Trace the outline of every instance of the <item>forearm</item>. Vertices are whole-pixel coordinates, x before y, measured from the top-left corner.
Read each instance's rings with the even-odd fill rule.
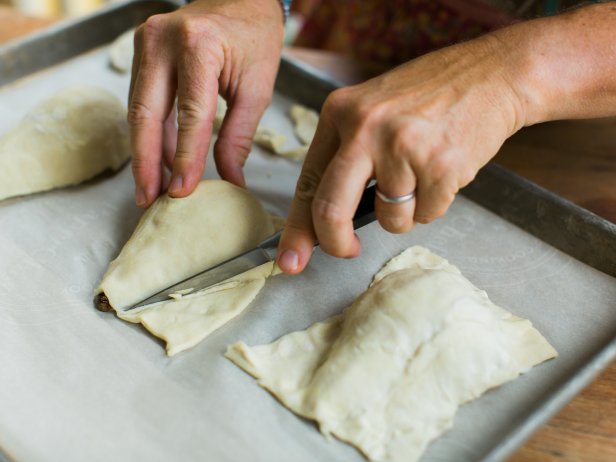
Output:
[[[520,100],[519,123],[525,126],[544,121],[571,118],[590,118],[616,115],[616,1],[582,8],[561,15],[521,23],[491,34],[492,38],[504,46],[503,58],[507,61],[509,79]]]

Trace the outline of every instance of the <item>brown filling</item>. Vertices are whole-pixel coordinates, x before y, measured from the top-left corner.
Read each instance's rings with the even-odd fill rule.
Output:
[[[112,310],[112,308],[109,301],[107,296],[103,293],[101,293],[95,296],[94,302],[96,309],[97,309],[103,312],[107,312]]]

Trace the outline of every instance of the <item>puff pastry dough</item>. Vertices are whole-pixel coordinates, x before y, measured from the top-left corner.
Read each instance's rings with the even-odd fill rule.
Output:
[[[80,183],[95,176],[107,169],[117,170],[130,158],[130,149],[125,107],[113,94],[99,87],[82,86],[67,88],[32,109],[17,126],[0,139],[0,200],[11,197],[39,192]]]
[[[313,139],[317,128],[319,117],[317,112],[304,106],[295,103],[290,109],[289,114],[294,123],[294,130],[297,137],[302,143],[304,145],[309,145]]]
[[[289,334],[268,345],[249,347],[240,342],[229,347],[225,356],[257,379],[259,384],[270,391],[286,406],[299,415],[317,421],[323,435],[331,434],[357,447],[372,461],[410,462],[419,458],[430,441],[452,426],[454,415],[459,405],[478,397],[487,390],[514,379],[534,366],[558,354],[529,321],[517,317],[492,303],[484,292],[473,286],[453,265],[423,247],[412,247],[391,261],[376,275],[370,288],[340,315],[315,324],[304,331]]]
[[[287,137],[275,130],[268,128],[259,126],[257,129],[253,138],[253,143],[273,154],[293,160],[302,161],[305,157],[307,153],[309,144],[316,129],[316,124],[313,131],[311,127],[313,113],[319,120],[315,112],[300,105],[294,105],[291,109],[290,114],[294,122],[297,136],[301,133],[303,137],[310,136],[310,140],[303,145],[289,149],[284,148],[287,141]],[[218,94],[216,114],[214,119],[213,128],[215,132],[219,131],[222,125],[228,107],[226,101]]]
[[[109,51],[109,58],[111,67],[119,73],[126,73],[131,70],[134,52],[134,39],[135,29],[133,28],[123,33],[114,40],[110,46]]]
[[[162,196],[145,212],[133,234],[116,259],[111,263],[96,293],[104,296],[120,318],[132,322],[140,322],[154,335],[165,340],[168,354],[172,355],[195,345],[216,329],[234,317],[247,307],[263,286],[267,277],[272,273],[273,264],[269,263],[203,291],[188,293],[140,310],[124,311],[129,307],[172,284],[253,248],[281,227],[280,220],[269,215],[248,191],[221,180],[203,180],[189,197],[178,199]]]

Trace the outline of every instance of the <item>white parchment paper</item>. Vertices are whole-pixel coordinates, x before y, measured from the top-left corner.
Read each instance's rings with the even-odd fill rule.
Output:
[[[292,414],[222,355],[228,344],[241,340],[251,345],[264,343],[340,312],[360,294],[383,263],[410,245],[421,244],[446,257],[479,287],[486,290],[494,301],[520,316],[529,318],[557,349],[561,356],[460,409],[453,428],[429,448],[424,460],[472,461],[499,441],[511,426],[521,420],[616,332],[616,280],[576,261],[460,196],[444,218],[404,235],[389,235],[373,223],[358,232],[365,248],[361,257],[352,261],[336,260],[317,251],[304,275],[274,277],[244,313],[191,350],[171,359],[165,356],[161,343],[141,328],[95,310],[92,305],[93,289],[132,231],[141,213],[133,204],[133,185],[129,166],[116,174],[102,176],[81,186],[0,202],[0,448],[17,461],[119,461],[362,461],[363,457],[348,445],[321,437],[314,425]],[[125,99],[130,79],[108,70],[106,50],[101,49],[0,90],[0,134],[13,127],[30,107],[64,87],[75,84],[100,84]],[[245,169],[249,186],[272,213],[286,214],[299,170],[299,164],[269,155],[255,148]],[[289,133],[288,148],[296,145],[285,112],[291,102],[278,95],[261,124]],[[213,162],[209,162],[206,176],[215,176]]]

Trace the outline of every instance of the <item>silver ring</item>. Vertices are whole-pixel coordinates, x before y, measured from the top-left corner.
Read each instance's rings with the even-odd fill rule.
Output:
[[[408,194],[400,196],[388,196],[382,193],[379,189],[377,184],[375,191],[377,196],[384,202],[390,204],[400,204],[411,201],[415,198],[415,191],[413,191]]]

